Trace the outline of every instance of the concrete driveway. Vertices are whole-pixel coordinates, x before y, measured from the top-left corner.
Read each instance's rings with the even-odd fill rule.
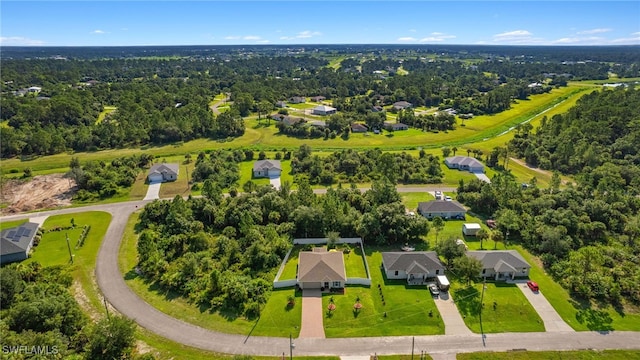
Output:
[[[546,332],[563,332],[574,331],[559,315],[544,296],[541,291],[535,292],[529,289],[526,284],[526,280],[518,280],[514,281],[537,312],[543,321]]]
[[[491,183],[491,181],[487,175],[483,173],[474,173],[474,175],[480,180],[489,183]]]
[[[438,298],[434,300],[445,326],[445,335],[471,335],[472,333],[470,329],[465,324],[452,298],[448,292],[441,292]]]
[[[159,199],[159,193],[162,182],[158,182],[156,183],[150,183],[148,187],[147,193],[144,199],[142,200],[150,200]]]
[[[279,190],[281,187],[281,179],[278,175],[278,177],[269,177],[270,183],[276,190]]]
[[[323,325],[323,318],[322,295],[320,289],[303,289],[302,302],[302,314],[301,329],[299,337],[302,338],[325,338],[325,335]]]

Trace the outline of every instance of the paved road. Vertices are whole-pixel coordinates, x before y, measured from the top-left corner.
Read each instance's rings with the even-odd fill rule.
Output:
[[[554,332],[573,331],[573,329],[563,320],[545,297],[541,291],[535,292],[531,291],[526,284],[526,280],[515,280],[514,282],[523,293],[530,303],[532,305],[543,321],[546,332]]]
[[[113,217],[100,249],[96,265],[96,274],[99,287],[108,301],[121,313],[134,320],[141,326],[161,336],[179,343],[205,350],[231,354],[241,354],[279,356],[289,351],[289,338],[257,337],[242,335],[224,334],[204,329],[171,317],[157,310],[136,295],[126,284],[118,267],[118,251],[126,223],[131,213],[139,207],[145,205],[146,201],[129,202],[62,209],[38,213],[38,217],[88,211],[108,211]],[[415,351],[424,350],[438,358],[449,358],[450,354],[458,352],[505,351],[516,349],[539,350],[614,349],[640,349],[640,332],[569,332],[514,333],[488,334],[484,340],[478,334],[458,335],[415,336]],[[411,352],[412,336],[378,337],[329,339],[307,338],[299,338],[295,340],[294,355],[336,355],[407,354]],[[27,218],[35,214],[22,214],[2,218],[3,221]]]

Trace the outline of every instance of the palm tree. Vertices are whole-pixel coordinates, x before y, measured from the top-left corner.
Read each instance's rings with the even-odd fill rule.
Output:
[[[454,147],[451,148],[452,152],[453,152],[453,156],[456,156],[456,151],[457,153],[458,148],[454,146]]]

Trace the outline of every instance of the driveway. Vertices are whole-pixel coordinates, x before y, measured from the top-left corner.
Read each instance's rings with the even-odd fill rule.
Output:
[[[542,319],[547,332],[561,332],[574,331],[559,315],[544,296],[541,291],[535,292],[531,291],[526,284],[526,280],[517,280],[514,281],[537,312]]]
[[[325,338],[325,335],[323,325],[323,318],[322,295],[320,289],[303,289],[302,302],[302,314],[301,329],[299,337],[302,338]]]
[[[150,200],[159,199],[159,193],[162,182],[158,182],[156,183],[150,183],[148,187],[147,193],[144,199],[142,200]]]
[[[278,177],[269,177],[270,183],[276,190],[279,190],[281,186],[281,179],[278,175]]]
[[[445,326],[445,335],[472,335],[472,331],[465,324],[452,298],[448,292],[440,292],[439,298],[435,299],[435,303],[441,316]]]
[[[489,183],[491,183],[491,181],[487,175],[483,173],[472,173],[480,180]]]

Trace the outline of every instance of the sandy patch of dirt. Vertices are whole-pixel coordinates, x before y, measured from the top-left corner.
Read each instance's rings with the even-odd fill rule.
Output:
[[[3,183],[0,195],[0,201],[8,206],[0,210],[0,214],[12,214],[29,211],[53,208],[70,205],[73,195],[77,189],[74,179],[63,178],[63,174],[38,175],[28,181],[20,180],[8,180]]]
[[[72,292],[76,301],[79,305],[82,310],[89,316],[92,321],[97,321],[100,317],[90,303],[88,298],[83,290],[82,286],[79,281],[74,281],[72,285]]]

